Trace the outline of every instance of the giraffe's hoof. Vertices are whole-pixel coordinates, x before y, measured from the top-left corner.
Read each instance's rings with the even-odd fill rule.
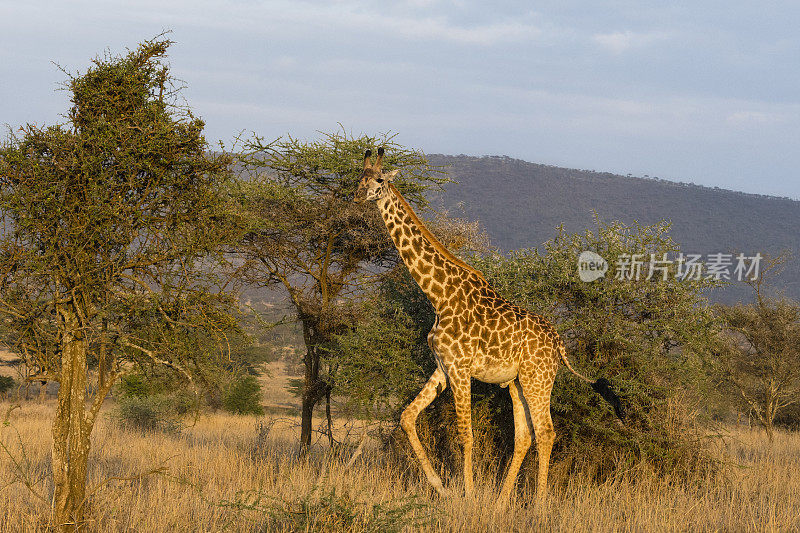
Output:
[[[534,507],[536,512],[544,512],[547,508],[547,498],[545,497],[537,497],[535,501],[535,503]]]
[[[438,482],[433,482],[431,483],[433,487],[436,491],[440,497],[444,497],[448,496],[448,492],[447,491],[444,487],[441,481],[436,481]]]
[[[495,514],[499,514],[504,512],[508,509],[509,505],[508,499],[501,498],[495,502],[493,510]]]

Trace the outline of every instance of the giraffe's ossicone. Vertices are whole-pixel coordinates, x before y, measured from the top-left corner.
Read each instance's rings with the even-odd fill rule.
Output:
[[[425,226],[391,181],[398,171],[384,173],[381,168],[384,150],[380,147],[375,165],[370,162],[370,150],[365,153],[363,171],[355,197],[356,202],[375,201],[391,238],[406,266],[435,309],[436,321],[427,338],[438,367],[419,394],[402,413],[401,424],[429,482],[441,494],[445,493],[441,480],[432,466],[416,432],[416,418],[448,384],[452,387],[459,433],[464,447],[464,489],[468,495],[473,491],[471,407],[471,378],[508,387],[512,401],[515,427],[515,448],[499,501],[502,505],[507,501],[515,484],[519,469],[535,434],[539,458],[537,498],[541,503],[546,496],[549,459],[555,435],[550,413],[550,395],[559,364],[562,360],[572,372],[584,381],[592,382],[574,371],[567,360],[563,342],[552,324],[545,319],[501,298],[488,283],[482,274],[450,253]],[[616,399],[604,379],[593,383],[612,399]],[[621,415],[617,398],[615,407]]]

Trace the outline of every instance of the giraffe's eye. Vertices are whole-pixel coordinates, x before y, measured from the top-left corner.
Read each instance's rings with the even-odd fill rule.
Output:
[[[384,179],[382,178],[377,178],[376,181],[378,184],[382,184],[384,181]]]

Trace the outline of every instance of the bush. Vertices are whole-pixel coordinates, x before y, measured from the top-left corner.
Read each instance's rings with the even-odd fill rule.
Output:
[[[121,377],[118,385],[117,386],[120,394],[124,396],[142,398],[151,394],[153,391],[151,387],[143,376],[139,374],[129,374]]]
[[[238,494],[235,500],[223,502],[224,506],[237,511],[254,511],[269,517],[268,529],[278,531],[300,531],[323,532],[335,531],[389,533],[403,531],[411,528],[422,530],[428,529],[434,516],[433,510],[416,496],[406,498],[381,504],[371,504],[360,500],[346,491],[342,492],[335,489],[319,490],[315,486],[310,492],[290,500],[274,498],[258,493],[242,492]]]
[[[261,387],[256,377],[252,375],[246,375],[235,379],[230,383],[224,394],[222,402],[223,408],[227,411],[236,414],[246,415],[247,414],[262,415],[264,411],[260,403],[261,393]]]
[[[774,425],[781,428],[794,431],[800,430],[800,403],[794,403],[780,411],[780,413],[775,417]]]
[[[419,390],[417,377],[421,377],[421,370],[415,359],[415,351],[420,340],[411,317],[401,308],[392,306],[379,298],[366,301],[355,327],[335,337],[336,343],[330,348],[329,359],[337,369],[335,376],[335,393],[347,400],[345,407],[366,418],[381,419],[390,418],[406,404],[406,399],[417,394]]]
[[[175,432],[180,429],[182,416],[188,413],[194,408],[198,408],[198,397],[190,391],[183,389],[175,389],[175,383],[170,389],[170,383],[156,376],[149,377],[139,374],[128,374],[121,377],[116,387],[117,397],[117,406],[112,416],[123,427],[144,431],[154,431]]]
[[[122,396],[119,400],[114,417],[123,427],[145,431],[177,432],[180,428],[180,418],[188,409],[183,395],[177,395],[171,396],[159,394],[150,396]]]
[[[8,376],[0,376],[0,397],[5,397],[8,392],[14,387],[15,381],[12,377]]]

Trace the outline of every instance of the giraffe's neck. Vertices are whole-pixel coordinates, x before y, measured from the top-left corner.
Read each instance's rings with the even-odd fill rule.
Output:
[[[425,226],[396,188],[390,184],[390,194],[378,200],[377,204],[389,233],[403,260],[412,276],[439,313],[451,295],[454,288],[449,286],[454,280],[465,279],[472,276],[483,279],[482,274],[457,258],[445,248]]]

